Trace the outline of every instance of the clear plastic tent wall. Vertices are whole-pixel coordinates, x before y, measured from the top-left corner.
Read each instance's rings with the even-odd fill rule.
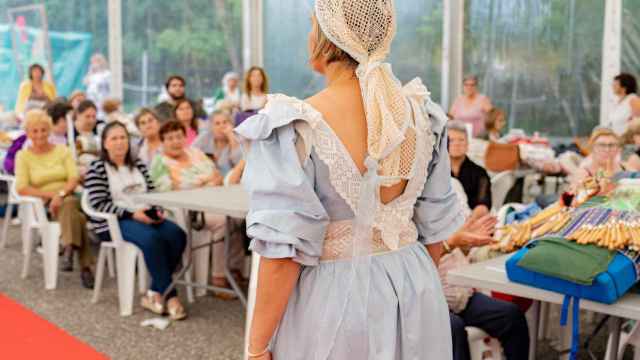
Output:
[[[604,14],[604,0],[467,0],[465,6],[464,72],[479,75],[481,91],[492,98],[494,104],[507,112],[509,127],[522,128],[528,132],[539,131],[546,136],[565,136],[587,135],[599,122],[600,95]]]
[[[37,47],[34,43],[41,38],[42,30],[30,28],[23,28],[16,35],[15,44],[12,40],[12,28],[7,25],[0,25],[0,81],[3,85],[0,89],[0,102],[7,110],[14,107],[20,83],[27,78],[27,67],[35,62],[42,64],[49,71],[46,59],[42,55],[34,51]],[[92,35],[87,33],[54,32],[50,31],[49,36],[53,69],[52,75],[59,95],[68,96],[72,91],[83,88],[82,80],[88,68],[92,45]]]
[[[622,40],[621,71],[632,73],[638,78],[640,77],[640,0],[623,0],[623,10],[622,19],[623,23],[622,30]]]
[[[265,66],[271,80],[272,92],[280,92],[302,98],[310,96],[324,86],[322,77],[312,72],[308,64],[309,56],[307,46],[308,34],[311,28],[311,17],[313,13],[314,0],[280,0],[276,1],[266,0],[264,4],[264,54]],[[405,83],[418,75],[431,92],[434,99],[440,99],[442,51],[442,34],[443,30],[442,1],[432,0],[403,0],[395,2],[399,24],[389,60],[393,67],[394,73]]]

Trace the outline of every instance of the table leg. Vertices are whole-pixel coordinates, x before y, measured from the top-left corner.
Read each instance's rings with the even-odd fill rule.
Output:
[[[612,316],[609,321],[609,326],[611,337],[610,345],[609,346],[611,350],[609,353],[609,358],[605,360],[617,360],[620,339],[621,327],[622,322],[620,318]]]
[[[572,337],[573,321],[576,319],[573,319],[573,312],[569,311],[567,315],[567,321],[566,325],[560,328],[560,333],[559,350],[564,352],[559,357],[559,359],[564,360],[570,360],[570,354],[569,350],[571,349],[572,341]]]
[[[532,315],[532,323],[530,335],[529,360],[535,360],[536,356],[538,336],[540,324],[541,306],[541,302],[536,300],[537,301],[533,301],[532,308],[531,307]]]
[[[225,226],[224,245],[225,263],[224,270],[226,278],[241,302],[247,308],[247,302],[246,297],[243,292],[238,285],[231,273],[229,266],[229,258],[231,238],[231,231],[232,217],[226,216]]]

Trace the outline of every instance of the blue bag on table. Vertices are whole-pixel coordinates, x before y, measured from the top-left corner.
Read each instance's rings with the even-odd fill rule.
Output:
[[[574,359],[578,349],[579,329],[579,299],[586,299],[607,304],[611,304],[621,297],[636,283],[638,276],[636,264],[638,256],[634,254],[625,254],[621,252],[603,249],[597,250],[587,247],[593,245],[579,245],[563,239],[543,239],[532,241],[509,258],[506,263],[506,272],[510,281],[560,293],[565,295],[562,308],[561,325],[565,326],[570,303],[573,299],[573,329],[571,353],[571,358]],[[586,261],[597,262],[590,267],[585,263],[591,274],[581,274],[571,273],[571,262]],[[534,271],[526,264],[531,262],[532,258],[535,262],[536,257],[542,262],[547,262],[546,268],[538,266],[539,271]],[[568,257],[566,253],[555,256],[549,256],[549,247],[573,253]],[[606,252],[597,254],[599,258],[594,260],[594,252],[601,251]],[[564,267],[566,274],[560,274],[564,271],[555,271]]]

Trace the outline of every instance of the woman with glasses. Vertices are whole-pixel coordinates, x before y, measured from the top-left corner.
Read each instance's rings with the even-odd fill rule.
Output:
[[[611,128],[595,128],[592,133],[589,142],[591,149],[591,155],[585,159],[580,166],[577,171],[570,175],[570,182],[572,186],[577,186],[587,178],[600,174],[606,176],[612,176],[619,172],[626,170],[620,161],[621,147],[621,139]]]
[[[462,121],[462,122],[471,124],[473,128],[473,136],[476,137],[485,131],[485,119],[488,113],[493,107],[490,100],[487,96],[480,94],[477,89],[478,83],[477,77],[473,75],[469,75],[464,78],[463,85],[463,94],[458,97],[454,102],[450,110],[449,114],[453,119]]]

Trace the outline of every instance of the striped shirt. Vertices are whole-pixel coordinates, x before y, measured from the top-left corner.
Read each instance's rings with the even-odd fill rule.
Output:
[[[84,186],[88,193],[88,198],[90,206],[97,211],[100,212],[115,214],[119,219],[127,219],[132,217],[132,212],[127,209],[114,204],[110,188],[109,179],[106,168],[106,164],[104,160],[99,159],[91,163],[85,178]],[[154,191],[154,186],[149,175],[146,167],[142,161],[138,159],[134,164],[137,169],[141,172],[146,182],[148,192]],[[108,223],[104,220],[90,217],[90,228],[97,234],[108,231]]]

